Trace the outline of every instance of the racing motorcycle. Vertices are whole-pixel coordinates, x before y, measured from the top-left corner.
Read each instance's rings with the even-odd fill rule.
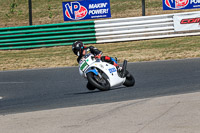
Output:
[[[96,88],[102,91],[106,91],[113,87],[124,85],[124,86],[129,87],[134,86],[135,82],[135,80],[133,76],[126,70],[127,65],[127,61],[125,59],[123,63],[122,71],[119,72],[115,66],[106,62],[103,62],[99,59],[94,57],[94,55],[90,53],[88,53],[80,60],[79,65],[79,71],[80,75],[88,80],[88,84],[87,86],[89,90],[93,90]]]

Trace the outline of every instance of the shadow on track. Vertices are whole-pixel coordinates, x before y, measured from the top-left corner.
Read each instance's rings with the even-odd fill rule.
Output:
[[[90,91],[89,90],[86,92],[73,93],[73,95],[79,95],[88,94],[101,93],[106,92],[113,91],[126,88],[128,87],[122,86],[118,87],[112,88],[110,90],[106,91],[102,91],[98,90]]]

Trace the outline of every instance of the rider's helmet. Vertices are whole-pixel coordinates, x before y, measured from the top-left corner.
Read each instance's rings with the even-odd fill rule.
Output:
[[[72,50],[74,53],[74,54],[78,56],[81,55],[82,51],[83,53],[84,46],[83,42],[79,41],[75,41],[72,46]]]

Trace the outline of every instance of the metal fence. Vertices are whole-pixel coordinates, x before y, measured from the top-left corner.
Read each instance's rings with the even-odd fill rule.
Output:
[[[0,28],[0,50],[17,49],[35,48],[42,47],[58,46],[67,45],[72,45],[73,41],[79,40],[83,41],[85,44],[98,43],[118,42],[129,41],[150,39],[163,38],[175,37],[196,35],[200,35],[200,31],[176,32],[174,31],[174,27],[173,16],[179,14],[179,15],[184,14],[191,14],[200,13],[199,11],[197,12],[193,12],[172,14],[158,15],[150,16],[146,16],[127,18],[112,19],[91,21],[76,22],[55,24],[40,25],[30,26],[16,27]]]
[[[99,20],[95,21],[95,29],[96,33],[97,43],[104,43],[113,42],[130,41],[139,40],[152,39],[161,38],[176,37],[185,36],[196,35],[200,35],[200,31],[176,32],[174,30],[174,26],[173,17],[174,15],[191,14],[200,13],[200,12],[190,12],[186,13],[182,13],[172,14],[160,15],[139,17],[125,18],[117,19],[103,20]]]
[[[64,23],[57,24],[37,25],[33,26],[13,27],[4,28],[0,28],[0,50],[15,49],[36,48],[41,47],[58,46],[67,45],[71,45],[74,41],[78,40],[82,40],[85,44],[92,43],[96,43],[95,30],[94,25],[94,21],[87,21],[82,22]]]

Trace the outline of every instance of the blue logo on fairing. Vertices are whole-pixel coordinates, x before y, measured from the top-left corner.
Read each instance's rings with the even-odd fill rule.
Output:
[[[109,69],[110,74],[111,73],[116,72],[116,69],[114,68],[110,68],[112,69]]]

